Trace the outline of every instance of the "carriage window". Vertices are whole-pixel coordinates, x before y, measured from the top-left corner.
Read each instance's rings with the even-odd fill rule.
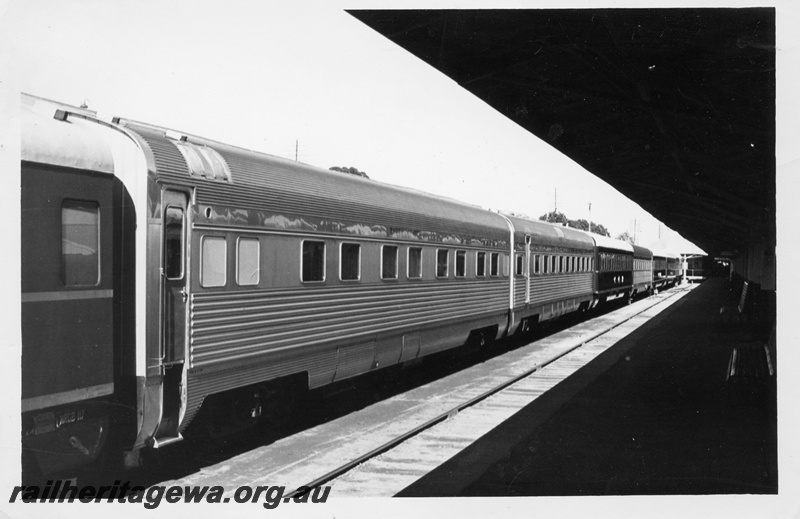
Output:
[[[67,200],[63,202],[61,215],[62,221],[62,280],[65,286],[95,285],[99,283],[100,266],[99,243],[99,205],[95,202]]]
[[[360,245],[351,243],[342,243],[340,251],[340,279],[343,281],[351,281],[360,279],[360,268],[361,264],[360,249]]]
[[[449,273],[448,269],[449,257],[449,251],[445,249],[437,249],[437,259],[436,276],[441,278],[448,277]]]
[[[499,253],[490,253],[490,276],[499,276]]]
[[[381,275],[382,279],[397,279],[398,275],[398,246],[383,245],[382,250],[382,264]]]
[[[200,281],[202,287],[219,287],[226,285],[226,241],[224,237],[214,236],[205,236],[202,238],[201,251]]]
[[[179,279],[183,277],[184,263],[184,229],[184,213],[182,208],[178,207],[167,207],[164,213],[164,273],[168,279]]]
[[[479,277],[485,277],[486,273],[486,252],[476,252],[476,275]]]
[[[422,277],[422,249],[418,247],[409,247],[408,254],[407,277],[411,279],[418,279]]]
[[[514,257],[516,258],[516,262],[515,275],[518,276],[522,276],[523,274],[523,262],[524,258],[522,255],[518,254]]]
[[[456,251],[456,266],[455,264],[456,269],[455,276],[458,277],[465,277],[466,273],[466,251],[462,250],[458,250],[460,251]]]
[[[237,285],[244,286],[258,285],[260,277],[260,251],[259,240],[256,238],[239,238],[237,248]]]
[[[502,259],[502,268],[503,276],[506,276],[505,277],[509,276],[510,268],[510,258],[509,254],[503,254]]]
[[[307,240],[302,242],[302,264],[301,269],[303,282],[320,282],[325,281],[325,243],[320,241],[315,241]]]
[[[533,273],[535,274],[539,274],[540,272],[540,256],[538,255],[534,255],[533,258]]]

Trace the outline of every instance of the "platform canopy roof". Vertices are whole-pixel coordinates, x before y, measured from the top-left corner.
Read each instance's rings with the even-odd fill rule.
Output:
[[[674,9],[350,10],[351,15],[439,70],[534,135],[547,142],[628,197],[709,254],[741,251],[758,242],[775,243],[775,12],[774,8],[682,8]]]

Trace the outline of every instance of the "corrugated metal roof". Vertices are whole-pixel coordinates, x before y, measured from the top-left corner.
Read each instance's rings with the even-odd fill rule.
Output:
[[[593,249],[594,243],[591,237],[582,231],[541,221],[524,218],[512,215],[506,215],[512,222],[515,228],[517,235],[516,239],[519,240],[526,234],[534,237],[537,244],[558,247],[567,247],[588,250]]]
[[[164,174],[171,180],[196,186],[198,204],[227,205],[248,209],[266,210],[283,214],[298,214],[341,221],[377,224],[405,231],[421,230],[465,237],[475,237],[508,242],[508,232],[506,224],[502,217],[485,209],[446,198],[402,187],[394,186],[356,176],[315,167],[263,153],[248,150],[189,135],[185,141],[210,147],[222,156],[230,169],[230,182],[219,182],[196,176],[190,176],[185,166],[156,172],[157,176]],[[124,120],[126,126],[145,138],[156,156],[156,164],[168,162],[158,160],[159,155],[181,155],[169,149],[176,148],[175,141],[167,137],[165,129]]]

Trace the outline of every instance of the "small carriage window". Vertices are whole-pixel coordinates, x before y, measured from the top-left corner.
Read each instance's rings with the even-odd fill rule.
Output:
[[[398,246],[383,245],[382,250],[382,262],[381,275],[382,279],[397,279],[398,275]]]
[[[540,256],[538,255],[534,255],[533,258],[533,273],[535,274],[539,274],[540,272]]]
[[[224,237],[216,236],[205,236],[202,238],[201,251],[200,281],[202,287],[219,287],[226,285],[226,261],[227,257],[226,248],[226,241]]]
[[[260,277],[260,251],[259,240],[256,238],[240,238],[238,242],[237,251],[237,285],[244,286],[258,285]]]
[[[409,247],[408,254],[407,277],[411,279],[418,279],[422,277],[422,249],[419,247]]]
[[[99,284],[100,265],[99,242],[99,205],[95,202],[67,200],[63,202],[61,215],[62,223],[62,280],[65,286],[95,285]]]
[[[449,273],[448,267],[449,261],[449,251],[445,249],[437,249],[437,259],[436,276],[442,278],[448,277]]]
[[[514,257],[516,258],[516,262],[515,275],[518,276],[522,276],[523,274],[523,262],[524,258],[522,255],[518,254]]]
[[[164,273],[168,279],[179,279],[183,277],[184,261],[184,248],[183,244],[184,238],[184,213],[182,208],[178,207],[167,207],[164,213]]]
[[[490,253],[490,276],[499,276],[499,253]]]
[[[460,250],[456,252],[456,262],[455,267],[456,269],[455,276],[462,278],[466,276],[466,251]]]
[[[361,264],[360,249],[360,245],[351,243],[342,243],[340,250],[340,279],[343,281],[351,281],[360,279],[360,268]]]
[[[479,277],[485,277],[486,273],[486,252],[476,252],[476,275]]]
[[[301,269],[303,282],[321,282],[325,280],[325,243],[321,241],[315,241],[307,240],[302,242],[302,262]]]

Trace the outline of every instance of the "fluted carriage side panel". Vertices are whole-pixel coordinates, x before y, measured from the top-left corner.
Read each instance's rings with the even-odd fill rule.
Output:
[[[190,367],[195,368],[213,368],[228,363],[250,359],[270,351],[287,350],[335,341],[347,343],[382,332],[424,327],[455,318],[466,320],[473,316],[504,311],[505,293],[503,281],[495,283],[435,283],[391,286],[327,287],[277,291],[271,290],[230,293],[207,293],[192,295],[191,320]]]
[[[503,325],[507,311],[507,281],[500,278],[491,281],[448,283],[423,283],[410,285],[342,287],[305,287],[301,289],[192,294],[191,301],[190,363],[187,413],[194,413],[206,395],[296,373],[308,372],[310,386],[314,387],[398,362],[411,359],[417,355],[459,345],[473,327],[482,327],[490,324]],[[403,352],[402,337],[407,335],[416,350]],[[381,336],[394,339],[376,340]],[[452,338],[441,338],[452,333]]]
[[[576,273],[570,274],[547,276],[534,276],[531,281],[531,304],[544,304],[560,300],[575,298],[591,298],[592,292],[592,274],[588,273]]]

